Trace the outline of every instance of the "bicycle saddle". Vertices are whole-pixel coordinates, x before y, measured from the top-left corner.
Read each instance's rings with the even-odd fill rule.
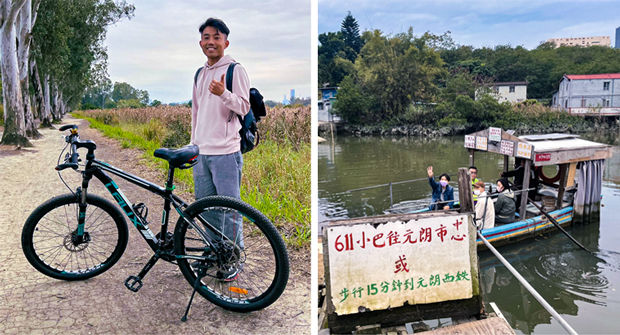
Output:
[[[164,159],[168,161],[171,168],[172,167],[178,168],[187,163],[193,163],[193,162],[199,154],[199,150],[198,146],[194,145],[188,145],[178,149],[162,148],[157,149],[153,152],[155,157]]]

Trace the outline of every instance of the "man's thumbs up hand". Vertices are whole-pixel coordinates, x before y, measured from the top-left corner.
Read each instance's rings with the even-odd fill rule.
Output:
[[[226,88],[225,85],[225,76],[224,73],[221,77],[221,81],[216,81],[218,80],[213,79],[209,86],[209,91],[213,94],[219,96],[221,96],[224,92]]]

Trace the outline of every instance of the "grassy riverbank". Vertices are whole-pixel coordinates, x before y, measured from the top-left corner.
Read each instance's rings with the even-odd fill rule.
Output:
[[[251,152],[244,155],[244,161],[241,194],[243,200],[259,210],[272,220],[290,246],[299,247],[308,247],[310,243],[310,158],[311,154],[310,137],[310,107],[298,108],[268,108],[267,115],[259,124],[261,144]],[[95,110],[73,112],[74,117],[84,118],[91,122],[90,126],[103,132],[105,136],[119,140],[123,146],[142,149],[148,164],[166,173],[168,163],[153,156],[154,150],[161,147],[178,147],[188,144],[190,139],[190,130],[191,110],[186,107],[161,106],[155,108]],[[193,192],[193,179],[191,169],[178,171],[175,176],[176,182],[182,184],[189,192]]]

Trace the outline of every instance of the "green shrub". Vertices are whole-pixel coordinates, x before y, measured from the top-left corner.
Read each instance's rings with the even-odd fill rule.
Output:
[[[95,120],[96,120],[106,125],[118,125],[120,122],[118,116],[114,114],[108,113],[100,113],[94,116]]]
[[[80,107],[81,110],[88,110],[99,109],[99,106],[97,106],[91,103],[85,103],[87,104],[82,104]]]
[[[143,106],[143,104],[137,99],[130,99],[126,100],[119,100],[117,106],[119,108],[142,108]]]
[[[153,141],[158,143],[162,143],[162,141],[166,136],[167,130],[166,128],[159,119],[151,119],[145,126],[145,127],[142,131],[144,138],[149,141]]]
[[[455,118],[452,116],[447,116],[440,120],[437,124],[440,127],[453,127],[465,125],[468,123],[465,119]]]
[[[186,145],[190,143],[191,137],[191,125],[186,123],[179,119],[176,119],[168,125],[168,134],[162,142],[162,146],[169,148],[178,148]]]

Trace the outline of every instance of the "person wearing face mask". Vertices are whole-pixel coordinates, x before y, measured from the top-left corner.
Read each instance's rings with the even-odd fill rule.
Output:
[[[495,224],[495,210],[493,202],[487,195],[485,191],[485,184],[481,181],[477,181],[474,185],[474,193],[479,199],[475,206],[476,224],[479,229],[486,229],[493,228]]]
[[[429,208],[431,210],[447,210],[452,208],[453,204],[454,196],[452,187],[448,185],[450,180],[450,176],[445,173],[440,176],[440,183],[436,182],[434,178],[433,167],[429,166],[427,169],[429,179],[429,183],[432,189],[432,195],[431,204]],[[434,204],[437,202],[443,202],[446,201],[452,201],[447,203]]]
[[[500,193],[494,207],[495,211],[495,223],[510,223],[514,222],[516,209],[515,196],[514,192],[509,188],[509,183],[507,179],[503,178],[497,181],[497,191]]]

